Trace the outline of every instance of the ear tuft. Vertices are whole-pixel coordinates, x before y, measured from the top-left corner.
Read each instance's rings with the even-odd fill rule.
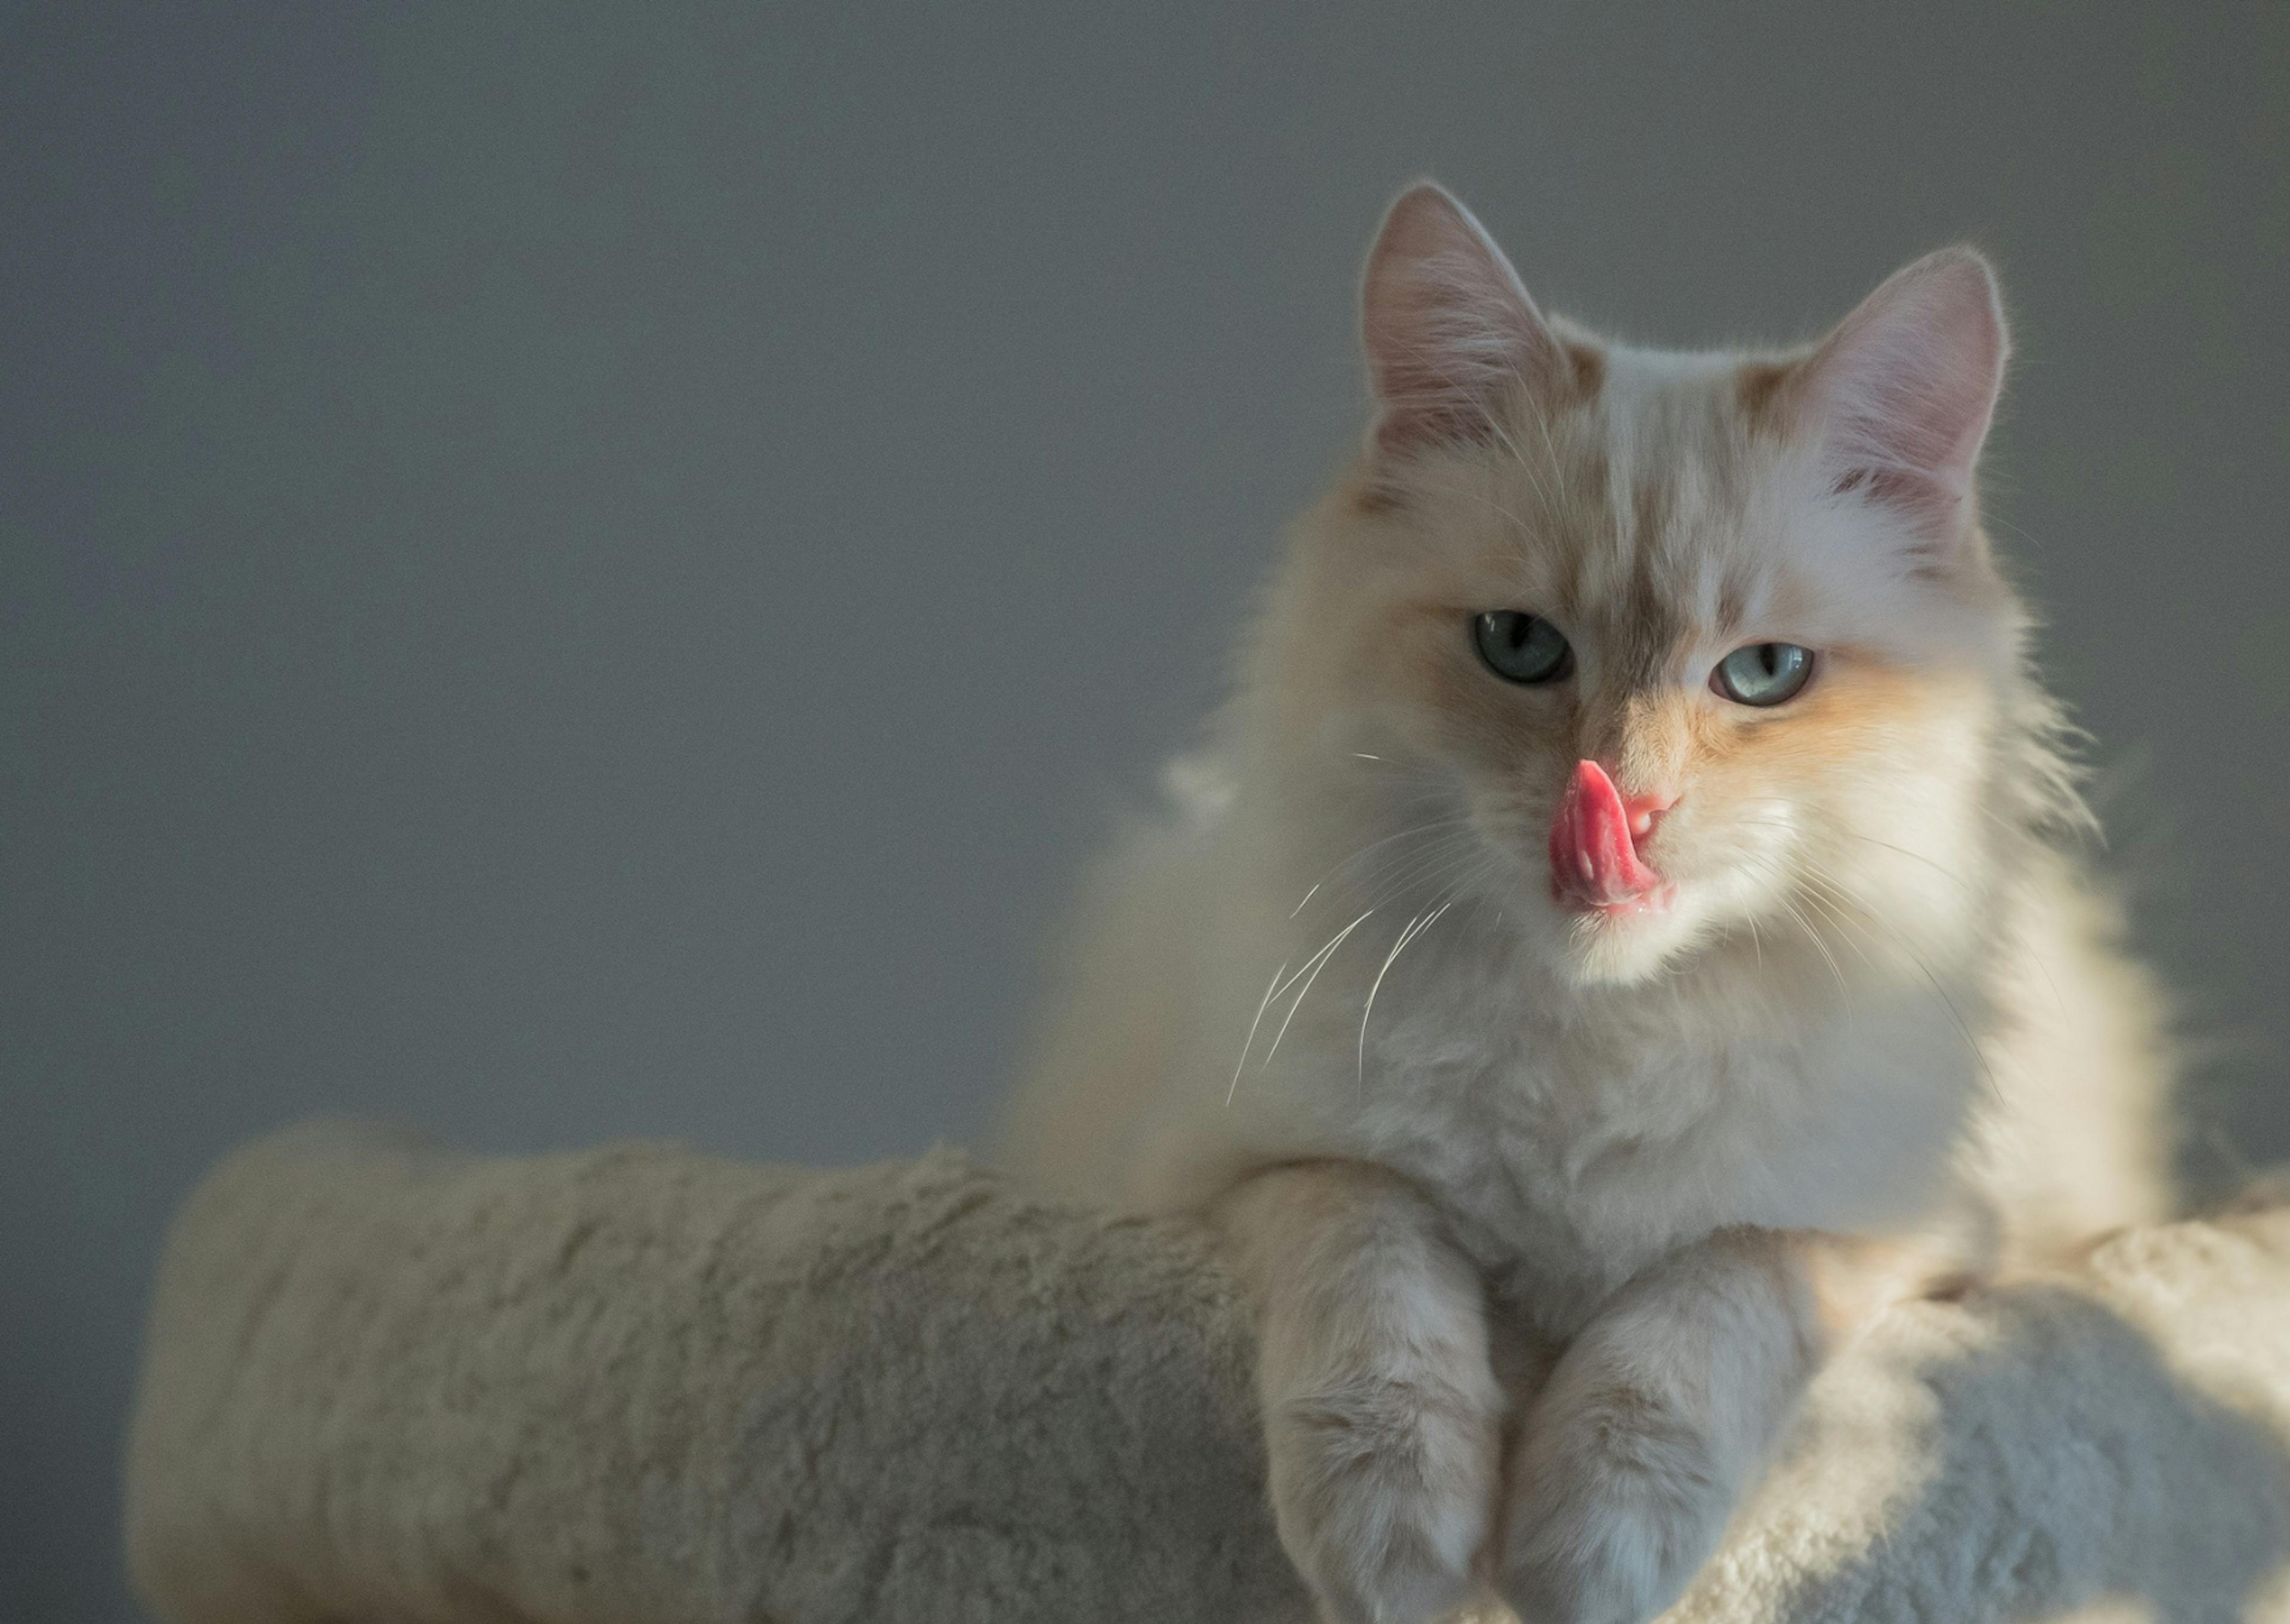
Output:
[[[1380,410],[1373,439],[1386,452],[1405,452],[1433,444],[1476,442],[1491,437],[1505,396],[1521,382],[1553,381],[1563,375],[1564,355],[1510,264],[1477,220],[1445,189],[1426,180],[1409,188],[1390,207],[1368,259],[1362,295],[1364,342]]]
[[[1791,391],[1801,429],[1819,436],[1834,467],[1837,485],[1904,510],[1936,537],[1958,532],[1968,513],[1976,462],[1994,415],[2009,348],[1996,280],[1985,259],[1960,245],[1928,255],[1891,276],[1837,328],[1800,369]]]

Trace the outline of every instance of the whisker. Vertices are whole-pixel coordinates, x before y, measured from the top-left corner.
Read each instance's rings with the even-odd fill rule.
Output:
[[[1260,1076],[1268,1071],[1288,1028],[1333,953],[1353,931],[1375,910],[1372,908],[1351,922],[1319,952],[1310,964],[1310,974],[1296,996],[1260,1068]]]
[[[1237,1093],[1237,1084],[1264,1012],[1272,1000],[1275,988],[1288,966],[1285,960],[1272,976],[1253,1020],[1230,1084],[1225,1104],[1229,1108]]]
[[[1307,900],[1322,886],[1349,868],[1381,848],[1400,841],[1468,822],[1468,814],[1459,813],[1434,820],[1383,836],[1365,845],[1334,864],[1317,881],[1307,893]]]
[[[1841,836],[1887,850],[1921,863],[1976,897],[1980,892],[1969,881],[1924,853],[1868,835],[1844,824],[1826,822],[1818,826],[1818,834]],[[1750,818],[1738,818],[1735,821],[1750,826],[1780,828],[1789,832],[1806,835],[1816,833],[1805,826],[1780,820]]]
[[[1380,888],[1366,900],[1373,906],[1381,906],[1413,884],[1429,881],[1435,883],[1471,854],[1477,843],[1475,835],[1466,832],[1447,837],[1408,859],[1384,877]]]
[[[1907,957],[1946,1008],[1956,1028],[1982,1072],[1991,1098],[2001,1101],[2001,1089],[1981,1046],[1954,1001],[1928,963],[1900,932],[1889,932],[1889,945]],[[1842,923],[1854,923],[1875,943],[1879,940],[1873,927],[1878,924],[1833,877],[1818,872],[1818,865],[1814,865],[1814,876],[1836,898],[1826,904],[1828,912]],[[1808,902],[1815,900],[1814,892],[1802,892]],[[1849,920],[1843,908],[1850,907],[1854,918]]]
[[[1786,895],[1775,898],[1779,904],[1802,929],[1827,964],[1838,987],[1846,1012],[1849,1025],[1854,1018],[1849,989],[1839,966],[1819,930]]]
[[[1821,826],[1821,834],[1841,836],[1884,849],[1919,862],[1959,887],[1969,897],[1977,901],[1984,893],[1962,876],[1926,854],[1869,835],[1843,824],[1830,823]],[[1836,876],[1811,852],[1801,849],[1794,853],[1794,860],[1808,873],[1818,876],[1833,893],[1846,901],[1857,914],[1874,918]],[[2046,957],[2022,947],[2050,988],[2056,1006],[2064,1013],[2066,1004]],[[1936,979],[1927,962],[1908,947],[1905,937],[1896,931],[1892,932],[1893,944],[1915,962],[1921,973],[1939,989]],[[1735,820],[1750,826],[1781,828],[1792,833],[1806,833],[1800,826],[1780,820],[1743,818]]]
[[[1419,915],[1411,919],[1397,938],[1374,978],[1365,1004],[1359,1035],[1357,1060],[1357,1084],[1364,1090],[1364,1057],[1365,1036],[1373,1004],[1382,981],[1394,962],[1422,924],[1422,916]]]
[[[1821,892],[1801,884],[1795,894],[1809,907],[1817,910],[1822,916],[1842,925],[1850,923],[1843,916],[1836,901],[1824,895]],[[1841,939],[1860,958],[1864,965],[1873,969],[1873,963],[1857,941],[1847,937]]]
[[[1353,926],[1347,926],[1309,958],[1284,982],[1280,983],[1272,996],[1276,998],[1285,994],[1288,989],[1314,971]],[[1355,927],[1359,922],[1356,919],[1352,924]]]
[[[1434,897],[1435,905],[1429,913],[1412,919],[1380,967],[1365,1002],[1356,1056],[1357,1082],[1364,1090],[1364,1066],[1365,1041],[1376,996],[1383,980],[1408,944],[1427,932],[1453,907],[1455,893],[1476,883],[1477,879],[1497,866],[1498,860],[1488,855]],[[1479,906],[1484,907],[1484,898],[1479,899]]]
[[[1573,501],[1566,489],[1565,471],[1549,429],[1549,421],[1547,414],[1539,412],[1536,417],[1536,424],[1541,432],[1549,460],[1553,479],[1558,488],[1560,496],[1571,506]]]

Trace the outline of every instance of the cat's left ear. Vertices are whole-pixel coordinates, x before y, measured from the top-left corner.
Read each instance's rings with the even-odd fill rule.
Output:
[[[1995,277],[1984,258],[1960,245],[1932,253],[1890,277],[1836,329],[1790,380],[1798,430],[1817,436],[1837,485],[1901,511],[1934,542],[1952,541],[1969,522],[1975,464],[1994,414],[2010,347]]]

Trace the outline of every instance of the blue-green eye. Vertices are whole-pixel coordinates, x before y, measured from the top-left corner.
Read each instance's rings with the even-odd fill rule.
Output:
[[[1814,664],[1813,651],[1793,644],[1769,642],[1745,646],[1726,656],[1713,671],[1711,684],[1720,694],[1739,703],[1760,708],[1778,705],[1799,693],[1810,677]]]
[[[1536,684],[1557,681],[1572,672],[1571,649],[1563,635],[1547,620],[1521,612],[1502,611],[1481,613],[1473,620],[1473,640],[1483,662],[1498,676],[1514,684]]]

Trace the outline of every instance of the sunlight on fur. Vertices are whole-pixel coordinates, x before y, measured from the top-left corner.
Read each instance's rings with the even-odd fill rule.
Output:
[[[2077,855],[2085,826],[2057,709],[2029,669],[2030,620],[1979,524],[1974,473],[2002,382],[2008,339],[1990,270],[1971,250],[1945,249],[1897,273],[1816,347],[1767,354],[1675,354],[1621,347],[1541,312],[1476,220],[1428,184],[1393,205],[1365,275],[1362,332],[1378,410],[1361,456],[1294,531],[1206,742],[1167,773],[1167,808],[1134,826],[1095,873],[1035,1068],[1008,1114],[1005,1159],[1067,1195],[1209,1217],[1260,1307],[1271,1494],[1284,1541],[1332,1620],[1429,1620],[1493,1594],[1533,1620],[1643,1620],[1673,1600],[1708,1554],[1825,1353],[1901,1294],[2044,1255],[2166,1207],[2167,1063],[2158,999]]]

